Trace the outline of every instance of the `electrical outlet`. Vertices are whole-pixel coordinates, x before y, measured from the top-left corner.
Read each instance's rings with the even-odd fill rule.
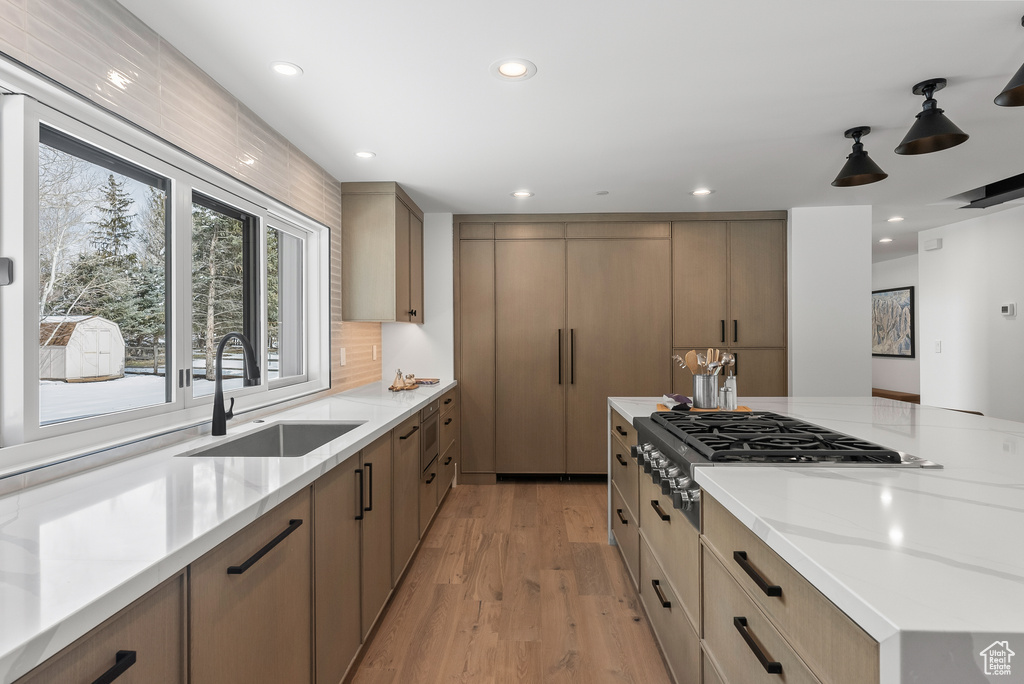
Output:
[[[937,353],[941,353],[942,350],[941,347],[942,344],[940,340],[936,340],[934,346],[934,352]]]
[[[346,348],[339,348],[339,363],[342,367],[346,365]]]
[[[372,360],[376,361],[377,359],[377,345],[372,345]]]

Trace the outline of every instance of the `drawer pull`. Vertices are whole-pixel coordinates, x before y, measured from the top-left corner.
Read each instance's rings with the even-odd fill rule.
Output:
[[[734,626],[758,660],[767,674],[782,674],[783,670],[781,663],[776,661],[770,661],[753,639],[747,629],[747,619],[744,617],[733,617]]]
[[[651,506],[663,521],[670,522],[671,518],[670,518],[669,514],[665,513],[657,500],[651,500]]]
[[[629,433],[626,431],[620,426],[616,425],[615,428],[616,431],[620,436],[627,437],[629,436]]]
[[[115,680],[132,666],[136,663],[136,651],[124,650],[116,652],[114,665],[93,682],[93,684],[109,684]]]
[[[735,561],[755,583],[762,591],[766,596],[777,597],[782,595],[782,587],[775,585],[770,585],[757,571],[749,562],[745,551],[734,551],[733,557]]]
[[[621,454],[616,454],[616,459],[623,467],[627,467],[628,463],[624,460]]]
[[[355,469],[355,473],[359,479],[359,500],[358,509],[359,513],[355,516],[355,520],[359,521],[364,519],[364,512],[365,508],[364,493],[365,488],[364,473],[363,469]]]
[[[429,479],[425,481],[425,484],[428,485],[432,483],[436,477],[436,473],[431,473]]]
[[[656,579],[652,579],[651,582],[654,590],[663,608],[671,608],[671,602],[666,599],[662,590],[660,586],[660,581]]]
[[[403,436],[400,436],[399,440],[405,440],[412,436],[413,434],[419,430],[419,426],[418,425],[413,427],[410,431],[410,432]]]
[[[623,515],[622,509],[616,509],[616,511],[622,525],[628,525],[628,521]]]
[[[453,400],[453,398],[449,397],[444,401],[444,405],[449,405]]]
[[[368,481],[368,487],[369,495],[368,497],[369,503],[363,510],[366,512],[371,512],[373,507],[373,475],[372,462],[367,462],[364,467]]]
[[[242,574],[299,527],[304,522],[300,519],[293,519],[289,521],[289,526],[272,540],[248,559],[241,565],[237,566],[230,566],[227,570],[227,574]]]
[[[452,462],[453,458],[452,456],[448,456],[446,460],[443,465],[447,466],[448,465]]]
[[[444,425],[446,426],[450,424],[453,420],[454,419],[450,417],[445,421]]]

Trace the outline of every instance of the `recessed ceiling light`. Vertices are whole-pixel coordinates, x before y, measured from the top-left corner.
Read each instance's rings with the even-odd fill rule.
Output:
[[[491,74],[500,80],[509,81],[520,81],[528,79],[536,74],[537,68],[533,63],[528,60],[520,58],[505,58],[497,61],[491,64],[490,68]]]
[[[713,190],[705,188],[699,188],[694,190],[691,194],[695,196],[704,196],[712,194]]]
[[[519,198],[525,198],[533,196],[534,193],[524,190],[516,191],[510,194],[514,197]]]
[[[361,151],[354,153],[356,157],[363,159],[368,159],[372,158],[376,156],[374,152],[368,151]]]
[[[891,238],[882,238],[878,241],[881,243],[890,243],[894,240]]]
[[[303,70],[297,65],[287,62],[275,62],[271,64],[271,68],[277,73],[286,76],[298,76],[303,74]]]
[[[904,217],[900,216],[893,216],[886,220],[889,222],[900,222],[904,221]]]

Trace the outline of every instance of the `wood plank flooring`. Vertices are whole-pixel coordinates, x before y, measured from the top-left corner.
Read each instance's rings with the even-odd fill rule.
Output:
[[[363,660],[351,680],[354,684],[459,683],[489,684],[550,682],[668,684],[669,676],[616,547],[607,544],[607,484],[540,481],[458,486],[450,492],[374,637],[365,647]]]

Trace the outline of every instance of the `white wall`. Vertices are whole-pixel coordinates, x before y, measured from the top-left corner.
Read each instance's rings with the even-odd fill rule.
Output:
[[[420,377],[436,377],[450,381],[454,376],[454,344],[453,261],[452,214],[448,213],[424,214],[424,324],[394,323],[382,324],[382,376],[387,383],[394,379],[396,369],[401,368],[405,374],[413,373]]]
[[[789,210],[788,241],[789,388],[791,396],[870,396],[871,384],[870,328],[871,316],[871,206],[850,206],[846,207],[798,207]]]
[[[872,263],[872,290],[879,290],[910,286],[915,287],[914,304],[915,313],[914,330],[916,347],[914,358],[896,358],[872,357],[872,387],[919,394],[920,390],[920,359],[922,354],[921,331],[920,291],[918,275],[918,254],[880,262]]]
[[[920,331],[920,364],[922,404],[979,411],[988,416],[1024,421],[1024,321],[1021,314],[1011,318],[1001,315],[999,305],[1010,302],[1024,304],[1024,208],[1015,208],[919,233]],[[944,240],[941,250],[924,251],[924,242],[938,238]],[[941,353],[935,353],[935,341],[941,341]]]

